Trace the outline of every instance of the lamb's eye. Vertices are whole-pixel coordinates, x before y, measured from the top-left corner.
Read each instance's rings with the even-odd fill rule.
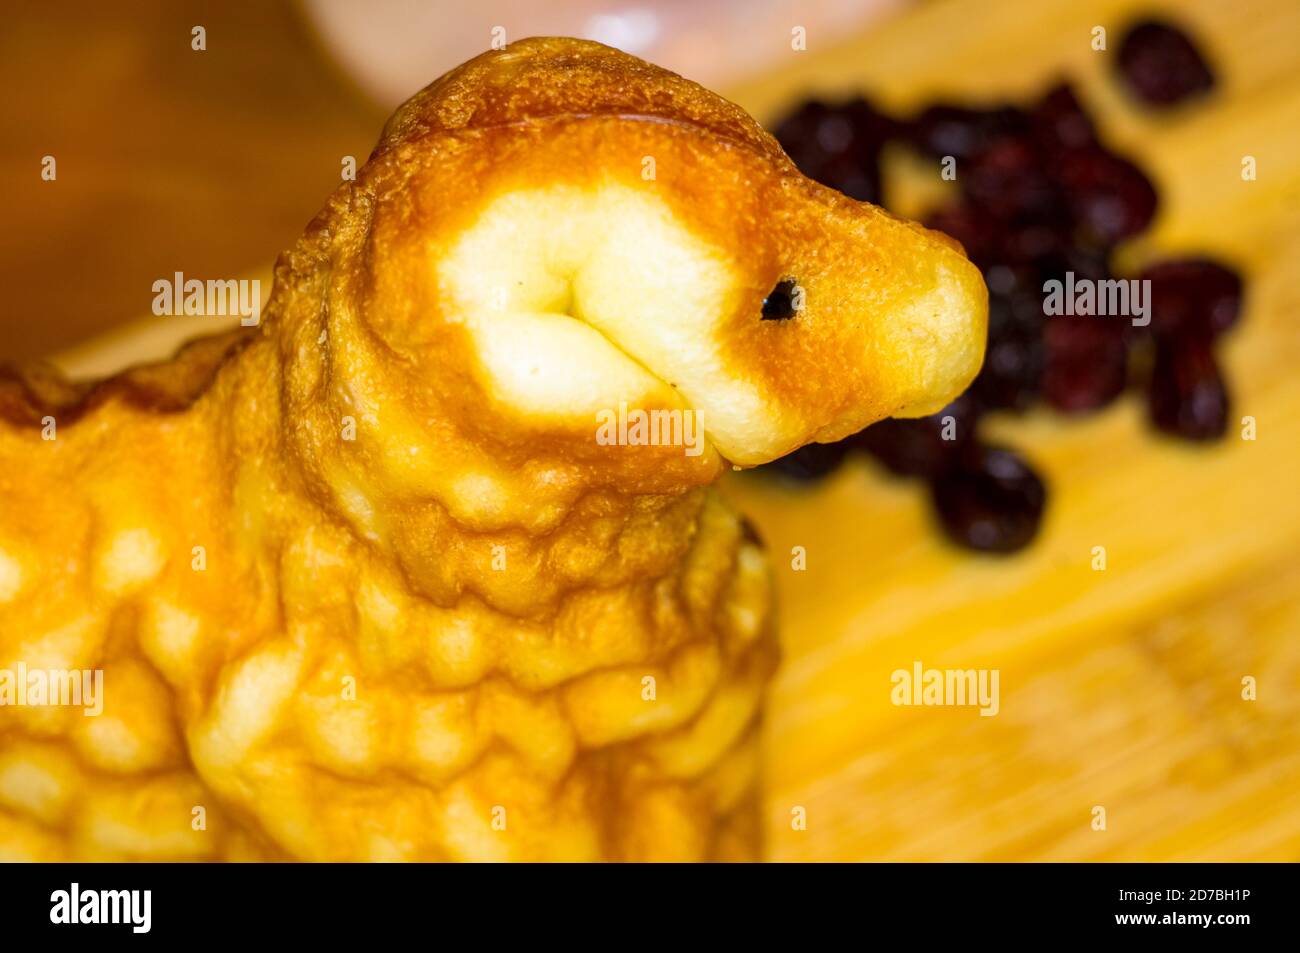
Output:
[[[797,284],[793,279],[780,280],[763,300],[761,311],[761,320],[787,320],[796,316],[795,295]]]

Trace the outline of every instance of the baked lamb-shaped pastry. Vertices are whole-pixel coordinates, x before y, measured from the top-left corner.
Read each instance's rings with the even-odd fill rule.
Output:
[[[685,79],[593,42],[532,38],[477,57],[421,91],[394,114],[367,164],[338,190],[279,264],[261,327],[193,343],[168,363],[135,369],[93,386],[73,385],[40,368],[7,375],[0,393],[0,672],[57,680],[57,673],[102,672],[102,712],[32,702],[0,706],[0,856],[39,859],[700,859],[756,856],[760,700],[777,658],[766,556],[712,485],[726,467],[759,465],[809,442],[837,440],[885,416],[934,413],[969,384],[983,357],[987,292],[956,242],[808,181],[744,111]]]

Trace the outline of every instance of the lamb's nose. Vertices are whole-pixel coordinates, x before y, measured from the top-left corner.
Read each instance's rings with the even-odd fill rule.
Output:
[[[897,407],[889,416],[914,417],[937,412],[963,391],[981,367],[987,330],[987,293],[978,270],[959,253],[931,258],[925,288],[907,302],[901,302],[887,322],[880,324],[878,339],[867,343],[868,356],[889,366],[908,368],[908,376],[898,382]]]
[[[987,293],[980,273],[951,239],[809,183],[799,181],[764,204],[770,226],[781,238],[764,269],[751,269],[752,294],[731,316],[719,335],[730,344],[730,374],[757,385],[762,401],[762,414],[749,420],[742,455],[726,453],[734,463],[761,463],[808,443],[836,441],[886,416],[920,416],[942,408],[968,386],[981,365],[987,324]]]

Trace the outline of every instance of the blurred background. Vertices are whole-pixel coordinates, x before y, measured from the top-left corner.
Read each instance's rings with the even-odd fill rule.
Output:
[[[994,296],[996,361],[955,416],[978,433],[958,463],[933,461],[928,424],[891,430],[726,481],[774,554],[785,658],[767,709],[767,853],[774,860],[1300,860],[1300,207],[1300,10],[1292,0],[1147,2],[1042,0],[890,2],[454,2],[402,0],[218,3],[138,1],[115,5],[57,2],[11,8],[0,40],[5,228],[0,234],[0,362],[50,359],[73,375],[103,374],[220,327],[218,318],[149,317],[153,281],[179,272],[198,278],[262,277],[338,184],[345,156],[364,161],[388,112],[408,95],[501,37],[567,33],[601,40],[692,77],[740,103],[776,134],[801,167],[829,184],[956,233],[984,270]],[[1043,277],[1043,261],[1087,273],[1164,276],[1164,309],[1148,335],[1096,341],[1085,327],[1056,333],[1017,323],[1016,297]],[[892,705],[892,672],[924,667],[998,670],[1001,711]],[[955,183],[938,175],[946,154],[959,156]],[[56,158],[57,178],[42,178],[44,156]],[[1199,338],[1183,325],[1219,322]],[[1145,20],[1175,29],[1139,32]]]

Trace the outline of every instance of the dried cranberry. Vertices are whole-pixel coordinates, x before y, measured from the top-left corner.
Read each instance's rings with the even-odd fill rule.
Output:
[[[858,434],[853,440],[895,474],[902,476],[935,477],[954,464],[961,450],[971,441],[978,415],[975,403],[969,396],[962,396],[935,415],[913,419],[889,419],[881,421]]]
[[[1065,280],[1068,273],[1073,273],[1076,280],[1086,278],[1095,282],[1111,278],[1108,250],[1090,244],[1078,241],[1058,231],[1032,226],[1019,229],[1007,234],[1003,252],[1005,260],[1031,272],[1035,278],[1029,288],[1042,297],[1044,283],[1050,280]]]
[[[1096,136],[1093,123],[1068,84],[1062,83],[1051,90],[1036,104],[1030,114],[1034,134],[1040,145],[1052,153],[1060,149],[1078,149],[1096,143]]]
[[[1039,284],[1038,275],[1035,269],[1003,262],[992,265],[982,270],[986,285],[991,295],[1008,296],[1019,294],[1033,295],[1038,293]]]
[[[1026,546],[1037,534],[1044,508],[1046,495],[1044,484],[1024,460],[1011,450],[973,446],[964,454],[960,465],[947,471],[930,485],[933,501],[943,529],[957,543],[979,551],[1003,553],[1013,552]]]
[[[1208,340],[1189,337],[1173,342],[1157,341],[1149,394],[1149,408],[1152,421],[1163,431],[1188,439],[1200,441],[1217,439],[1227,431],[1229,400],[1225,384]]]
[[[1131,27],[1121,41],[1117,59],[1120,76],[1132,92],[1143,101],[1156,106],[1169,106],[1206,92],[1214,86],[1214,75],[1204,59],[1186,34],[1170,24],[1147,19]]]
[[[1049,259],[1062,259],[1070,245],[1068,234],[1071,224],[1067,216],[1057,221],[1020,223],[1003,232],[999,251],[1003,261],[1008,263],[1037,266]]]
[[[1240,312],[1242,281],[1236,273],[1220,264],[1203,257],[1162,262],[1142,272],[1141,279],[1150,281],[1151,332],[1160,338],[1170,339],[1184,335],[1210,337],[1224,332],[1235,324]]]
[[[972,261],[981,264],[992,259],[995,255],[1001,236],[995,224],[988,216],[966,203],[954,203],[931,215],[925,223],[927,227],[944,232],[959,241]]]
[[[1098,282],[1112,279],[1112,274],[1109,265],[1109,255],[1106,250],[1081,242],[1073,242],[1064,246],[1056,253],[1043,256],[1035,263],[1044,282],[1050,278],[1063,279],[1067,273],[1072,273],[1076,280],[1085,278],[1089,280]]]
[[[1004,138],[992,144],[971,160],[964,176],[959,175],[964,194],[982,211],[1004,221],[1041,221],[1059,219],[1062,207],[1057,189],[1043,169],[1043,158],[1031,140],[1017,138]]]
[[[972,158],[986,149],[994,142],[1005,137],[1019,137],[1029,128],[1027,118],[1023,112],[1011,106],[977,109],[944,104],[929,107],[911,121],[908,127],[908,138],[922,152],[937,158],[952,156],[960,160]]]
[[[1036,398],[1040,389],[1043,367],[1043,319],[1041,297],[1031,291],[1009,295],[989,294],[989,329],[984,364],[972,387],[972,392],[982,407],[990,409],[1026,409]]]
[[[775,136],[791,158],[804,174],[857,199],[878,202],[880,198],[879,152],[885,141],[894,134],[894,122],[873,109],[865,100],[859,99],[835,106],[811,100],[776,126]]]
[[[849,155],[828,157],[819,165],[812,169],[801,168],[805,175],[856,200],[880,204],[882,194],[881,177],[878,157],[860,157]]]
[[[833,443],[814,443],[806,445],[768,464],[773,469],[791,478],[801,481],[811,481],[819,479],[829,474],[839,466],[847,452],[848,444],[844,441]]]
[[[823,101],[812,99],[804,102],[796,109],[781,119],[773,128],[773,133],[787,153],[793,158],[803,150],[816,148],[816,132],[819,121],[827,115],[830,108]]]
[[[1105,246],[1110,246],[1145,229],[1154,217],[1157,205],[1157,195],[1153,185],[1136,165],[1095,145],[1063,153],[1052,167],[1067,193],[1067,199],[1076,223],[1083,231],[1083,238]]]
[[[1043,396],[1054,408],[1067,413],[1080,413],[1099,409],[1116,399],[1124,390],[1127,377],[1127,348],[1121,319],[1112,316],[1056,316],[1047,321],[1044,335],[1046,359],[1043,381]]]
[[[879,111],[866,99],[859,97],[844,103],[839,110],[850,119],[855,131],[855,137],[878,151],[885,143],[901,134],[900,122]]]

